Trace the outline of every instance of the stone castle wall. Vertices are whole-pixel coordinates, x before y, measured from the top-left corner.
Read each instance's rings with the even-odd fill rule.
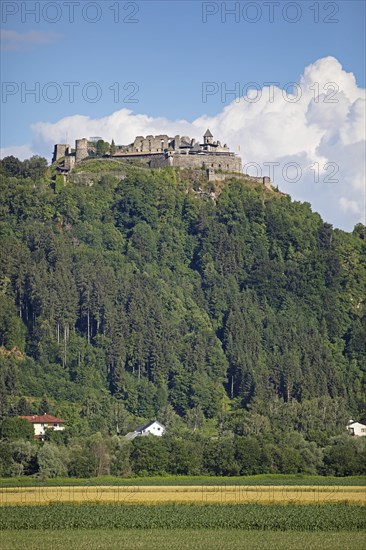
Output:
[[[200,169],[202,168],[216,170],[221,170],[225,172],[241,172],[241,159],[238,157],[226,155],[189,155],[180,154],[172,156],[172,166],[179,168],[189,168]]]
[[[262,177],[263,176],[249,176],[248,174],[248,179],[249,179],[254,182],[257,182],[263,184],[263,186],[269,189],[273,188],[272,187],[270,177],[266,176]]]
[[[77,163],[84,159],[88,157],[88,140],[85,138],[77,140],[76,139],[75,145],[76,143],[75,154],[76,155],[75,162]]]
[[[70,148],[71,147],[67,144],[55,144],[54,149],[52,161],[53,163],[57,161],[61,158],[66,156],[66,154],[69,154]]]
[[[172,166],[172,157],[168,157],[164,154],[161,155],[151,156],[147,158],[150,168],[163,168],[168,166]]]
[[[141,136],[137,136],[134,141],[131,147],[127,148],[131,152],[163,152],[168,149],[169,145],[169,137],[166,135],[159,135],[155,136],[149,135],[145,137]]]
[[[65,170],[70,171],[74,168],[75,164],[75,154],[70,155],[66,156],[65,155],[64,168]]]

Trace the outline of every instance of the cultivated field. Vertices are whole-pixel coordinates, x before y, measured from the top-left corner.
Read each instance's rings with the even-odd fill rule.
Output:
[[[204,550],[238,549],[265,550],[272,548],[287,550],[302,548],[309,550],[363,550],[366,532],[365,486],[243,486],[239,485],[193,486],[111,486],[11,487],[1,489],[3,504],[0,508],[0,550],[97,550],[129,549],[156,550],[180,550],[187,549]]]
[[[365,530],[366,508],[362,506],[351,506],[343,504],[285,505],[239,504],[180,504],[132,505],[110,504],[63,504],[24,506],[8,506],[0,507],[0,529],[25,530],[39,529],[43,531],[63,529],[135,529],[139,530],[154,529],[216,529],[290,531],[322,532],[327,531],[355,531]]]
[[[246,548],[253,550],[267,550],[273,548],[280,550],[297,550],[301,548],[308,550],[365,550],[365,533],[345,532],[330,532],[326,533],[298,532],[244,531],[221,529],[203,529],[197,530],[187,529],[173,529],[168,531],[163,529],[145,530],[130,530],[103,530],[85,530],[35,531],[2,531],[1,536],[0,549],[5,550],[62,550],[66,549],[71,550],[132,550],[181,550],[185,549],[204,550],[242,550]]]
[[[157,486],[227,486],[231,485],[250,486],[354,486],[366,487],[366,476],[351,476],[343,477],[297,474],[260,474],[249,476],[196,476],[176,475],[137,477],[129,477],[103,476],[88,478],[77,478],[73,477],[59,478],[48,478],[44,480],[30,476],[25,476],[10,478],[0,478],[0,487],[34,487],[45,486],[49,487],[70,486]]]
[[[26,478],[0,480],[0,550],[95,550],[131,549],[152,550],[213,550],[266,549],[293,550],[304,547],[308,550],[363,550],[366,533],[366,490],[364,477],[342,478],[325,478],[314,476],[283,476],[270,475],[237,478],[187,477],[132,478],[74,479],[53,479],[45,481]]]
[[[225,485],[211,486],[94,486],[22,487],[0,488],[0,502],[1,506],[18,505],[27,505],[69,502],[76,503],[120,503],[143,504],[185,503],[200,504],[206,503],[235,504],[260,503],[267,504],[275,503],[282,504],[294,503],[299,504],[330,503],[347,503],[357,505],[366,505],[366,491],[364,486],[262,486]]]

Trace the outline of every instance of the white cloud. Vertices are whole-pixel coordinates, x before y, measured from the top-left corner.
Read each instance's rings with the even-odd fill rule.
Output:
[[[21,160],[27,159],[36,154],[29,145],[25,144],[26,145],[15,146],[0,148],[0,158],[2,158],[13,155],[14,156]]]
[[[52,43],[56,40],[58,35],[52,32],[36,31],[20,32],[12,30],[4,30],[0,30],[1,50],[12,51],[24,50],[32,46]]]
[[[244,164],[257,162],[263,170],[263,175],[267,175],[268,169],[262,163],[275,161],[279,165],[274,167],[274,182],[283,191],[291,194],[294,199],[310,202],[326,221],[348,230],[361,220],[365,224],[365,90],[358,87],[353,74],[346,72],[335,57],[325,57],[306,67],[299,80],[297,93],[301,90],[297,102],[294,96],[288,96],[279,88],[263,88],[260,99],[255,102],[242,98],[229,104],[216,116],[202,116],[191,122],[183,120],[172,121],[165,118],[155,118],[122,109],[99,119],[77,115],[64,118],[55,123],[39,122],[32,126],[34,137],[33,150],[47,151],[50,158],[54,143],[67,141],[72,144],[76,138],[98,135],[109,141],[113,138],[119,144],[129,143],[138,135],[167,133],[172,136],[179,134],[200,138],[208,126],[216,138],[237,152],[239,145]],[[298,163],[301,176],[297,182],[287,181],[293,178],[293,170],[287,170],[288,163]]]
[[[350,212],[359,214],[360,212],[360,206],[356,201],[350,200],[345,197],[341,197],[339,200],[340,207],[345,211],[350,211]]]

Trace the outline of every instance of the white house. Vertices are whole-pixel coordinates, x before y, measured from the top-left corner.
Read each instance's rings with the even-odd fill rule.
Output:
[[[355,421],[352,418],[347,425],[347,429],[350,435],[357,436],[366,436],[366,425],[363,424]]]
[[[165,433],[165,426],[157,421],[155,420],[146,424],[139,426],[132,432],[128,433],[125,438],[131,440],[138,436],[143,436],[152,435],[160,437]]]
[[[161,436],[165,433],[165,429],[164,425],[155,420],[143,425],[140,426],[135,429],[135,433],[137,433],[137,435],[150,435]]]
[[[21,419],[25,419],[32,423],[34,431],[34,439],[43,439],[47,429],[51,429],[57,431],[64,430],[64,420],[55,416],[47,414],[42,415],[24,416],[20,416]]]

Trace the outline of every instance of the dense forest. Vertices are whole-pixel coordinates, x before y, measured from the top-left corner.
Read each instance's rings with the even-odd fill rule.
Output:
[[[359,223],[351,234],[334,228],[311,210],[310,204],[291,201],[291,197],[248,184],[243,177],[229,178],[214,201],[200,191],[192,174],[168,169],[152,171],[132,165],[119,164],[118,175],[99,160],[86,161],[67,183],[39,156],[23,162],[8,156],[0,164],[0,476],[42,472],[42,455],[60,468],[43,467],[47,475],[96,475],[102,473],[187,473],[234,474],[276,471],[344,474],[365,472],[364,443],[344,434],[350,417],[366,422],[366,228]],[[45,444],[33,443],[14,417],[47,412],[65,418],[67,428],[63,434],[50,434]],[[168,435],[161,439],[140,438],[127,445],[122,436],[145,420],[156,418],[166,425]],[[147,467],[149,452],[159,457],[154,472]]]

